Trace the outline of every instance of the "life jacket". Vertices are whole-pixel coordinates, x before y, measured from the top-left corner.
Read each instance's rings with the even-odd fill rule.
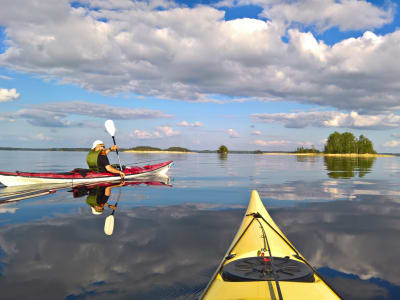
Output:
[[[98,156],[101,154],[102,150],[98,151],[90,150],[87,156],[86,161],[90,170],[97,172],[99,171],[98,164]]]
[[[97,206],[98,206],[97,199],[97,194],[89,194],[86,199],[86,203],[92,207]]]
[[[108,196],[105,196],[105,187],[97,186],[94,188],[89,189],[88,195],[86,199],[86,203],[92,207],[97,206],[98,206],[103,203],[106,203],[108,199]]]

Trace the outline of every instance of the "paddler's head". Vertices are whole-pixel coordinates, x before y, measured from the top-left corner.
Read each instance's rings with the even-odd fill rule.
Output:
[[[91,149],[95,151],[97,151],[104,150],[104,146],[105,148],[103,141],[99,140],[95,140],[97,141],[94,141]]]
[[[91,206],[92,214],[97,215],[98,215],[102,214],[104,210],[104,206],[99,206],[95,205],[97,206]]]

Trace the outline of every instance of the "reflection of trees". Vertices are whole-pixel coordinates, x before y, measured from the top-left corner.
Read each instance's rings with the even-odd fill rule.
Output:
[[[228,154],[226,153],[219,153],[218,155],[220,160],[227,160]]]
[[[359,157],[333,157],[325,156],[324,161],[326,168],[329,172],[328,171],[328,176],[332,178],[349,178],[358,176],[360,178],[364,176],[369,173],[376,158],[374,157],[369,158]]]
[[[298,155],[296,155],[296,161],[299,162],[310,162],[315,163],[317,160],[317,156]]]

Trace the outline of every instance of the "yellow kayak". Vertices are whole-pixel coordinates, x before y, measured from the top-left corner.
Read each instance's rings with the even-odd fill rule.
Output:
[[[341,299],[337,294],[295,248],[276,225],[263,205],[257,191],[253,190],[249,204],[241,225],[228,251],[202,295],[199,299],[212,300],[245,300],[250,300],[272,299],[276,300],[289,299],[303,300]]]

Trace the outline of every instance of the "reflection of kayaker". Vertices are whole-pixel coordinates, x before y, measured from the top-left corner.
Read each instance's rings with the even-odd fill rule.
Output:
[[[102,186],[100,185],[95,187],[88,190],[88,195],[85,202],[91,206],[92,213],[95,215],[98,215],[103,213],[105,207],[108,207],[114,210],[117,208],[115,205],[110,205],[108,202],[109,198],[111,194],[111,189],[119,186],[123,186],[124,182],[114,185],[106,186]]]

